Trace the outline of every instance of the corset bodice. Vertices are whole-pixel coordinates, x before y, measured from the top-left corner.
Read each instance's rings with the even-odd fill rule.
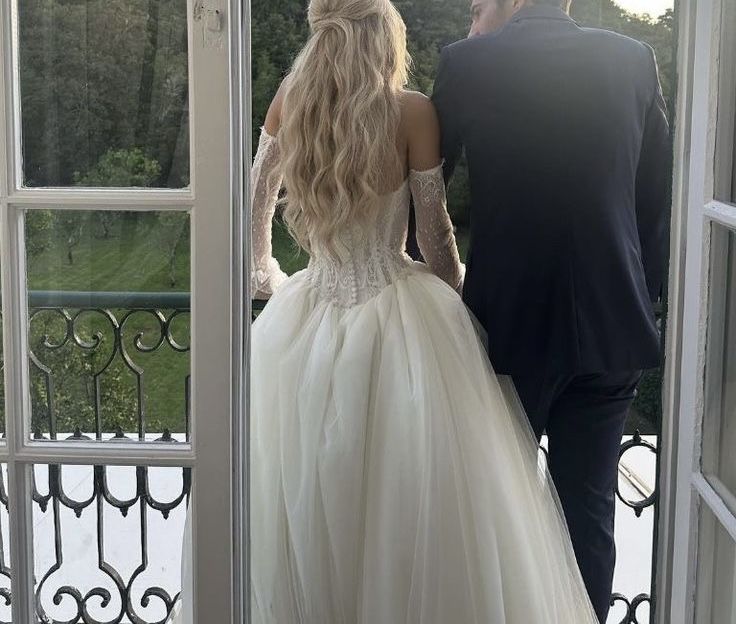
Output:
[[[350,307],[366,302],[407,272],[413,265],[405,250],[409,218],[410,198],[414,201],[417,243],[428,268],[454,289],[461,289],[464,269],[460,262],[452,225],[447,209],[442,165],[423,171],[410,170],[408,177],[398,190],[382,197],[371,219],[344,228],[328,248],[313,239],[311,246],[311,258],[306,274],[321,297],[343,307]],[[251,277],[252,293],[267,299],[287,279],[273,255],[271,229],[282,179],[279,173],[280,155],[278,140],[263,131],[251,174],[252,206]]]
[[[307,271],[310,279],[323,297],[343,307],[350,307],[368,301],[399,277],[411,266],[412,262],[405,252],[409,211],[409,186],[406,181],[397,191],[382,198],[383,204],[368,224],[363,223],[346,229],[339,234],[330,251],[317,244],[313,246],[310,263]]]

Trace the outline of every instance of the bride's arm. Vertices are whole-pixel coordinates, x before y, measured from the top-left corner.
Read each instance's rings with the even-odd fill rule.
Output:
[[[440,152],[440,132],[436,112],[430,100],[424,96],[416,94],[411,96],[410,113],[406,119],[406,130],[408,143],[409,181],[415,205],[417,240],[422,255],[431,270],[454,289],[461,290],[464,276],[464,267],[460,261],[452,223],[447,208],[447,201]]]
[[[272,254],[272,224],[279,192],[282,184],[282,176],[280,170],[280,153],[276,136],[280,125],[280,112],[281,90],[270,107],[261,135],[258,148],[251,170],[252,237],[251,242],[251,291],[255,299],[267,299],[287,277]]]

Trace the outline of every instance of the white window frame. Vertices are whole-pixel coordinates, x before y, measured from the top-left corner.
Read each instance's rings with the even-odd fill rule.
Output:
[[[661,449],[659,540],[657,558],[655,621],[659,624],[682,624],[695,622],[695,600],[702,596],[696,576],[699,541],[700,535],[698,517],[701,508],[708,509],[732,538],[736,541],[736,502],[730,494],[717,487],[701,471],[703,437],[711,436],[705,405],[706,346],[709,326],[716,330],[725,321],[720,313],[711,313],[709,301],[711,225],[716,223],[736,231],[736,206],[716,200],[716,167],[732,167],[732,155],[727,160],[716,152],[720,92],[732,93],[736,85],[732,70],[718,71],[721,65],[732,68],[734,59],[721,58],[722,4],[732,0],[681,0],[679,6],[678,97],[676,111],[675,172],[674,181],[668,324],[664,394],[664,416]],[[726,118],[734,117],[736,110],[729,110]]]
[[[183,466],[193,468],[192,506],[194,609],[195,621],[237,624],[247,621],[247,566],[245,531],[247,512],[247,442],[247,431],[242,416],[245,412],[247,367],[245,357],[249,324],[244,322],[248,286],[243,279],[243,148],[249,149],[249,104],[246,95],[249,34],[246,28],[249,4],[234,0],[188,0],[189,30],[189,74],[191,187],[183,190],[29,189],[20,186],[18,78],[16,64],[17,17],[13,2],[0,1],[0,243],[2,247],[2,287],[7,429],[7,443],[0,446],[0,462],[8,463],[13,622],[35,622],[29,468],[35,463]],[[23,263],[23,210],[42,208],[73,210],[172,210],[190,214],[192,233],[192,363],[191,444],[167,447],[162,445],[36,442],[28,434],[29,415],[26,284]],[[219,37],[205,32],[205,24],[191,17],[202,8],[220,11],[223,29]]]

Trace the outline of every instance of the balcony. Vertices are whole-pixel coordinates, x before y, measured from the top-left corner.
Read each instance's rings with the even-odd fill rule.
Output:
[[[135,442],[179,444],[188,441],[190,416],[189,337],[189,293],[141,293],[33,291],[29,295],[33,421],[33,437],[37,440],[98,441],[104,444]],[[181,591],[181,546],[192,475],[190,469],[144,467],[35,465],[33,471],[33,526],[37,616],[41,622],[164,624]],[[652,550],[655,511],[656,431],[625,436],[621,450],[616,528],[619,555],[614,584],[614,603],[609,623],[648,622],[652,572]],[[7,469],[4,465],[0,475],[0,623],[9,622],[10,586],[9,582]],[[253,302],[254,315],[263,309],[263,302]]]

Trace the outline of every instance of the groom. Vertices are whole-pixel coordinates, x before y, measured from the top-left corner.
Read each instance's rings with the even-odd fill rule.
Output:
[[[660,346],[652,303],[660,297],[667,246],[670,145],[667,118],[652,48],[611,32],[580,27],[568,16],[569,0],[472,0],[472,37],[443,49],[433,97],[441,123],[443,153],[449,178],[463,148],[468,161],[472,194],[472,228],[463,298],[488,332],[489,354],[497,373],[512,376],[536,435],[549,434],[549,466],[565,512],[579,565],[598,617],[605,622],[610,603],[615,554],[614,517],[618,454],[626,417],[643,370],[660,365]]]

